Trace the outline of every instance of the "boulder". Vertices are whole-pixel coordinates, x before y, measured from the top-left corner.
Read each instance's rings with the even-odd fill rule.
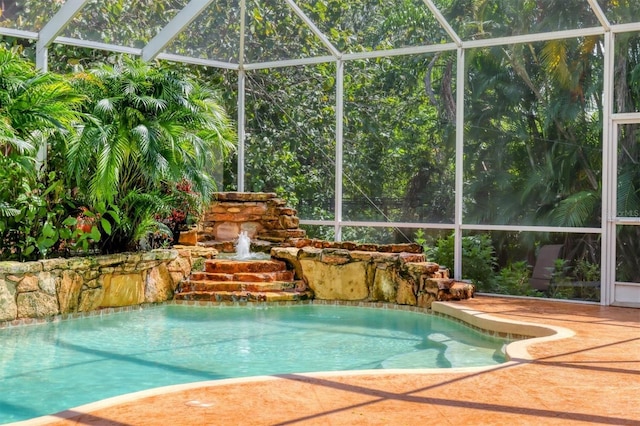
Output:
[[[72,270],[63,271],[62,278],[60,279],[57,293],[58,295],[58,301],[60,309],[60,313],[68,313],[77,312],[80,299],[80,295],[84,281],[81,275]]]
[[[344,264],[330,264],[308,259],[300,259],[305,281],[309,287],[314,293],[316,299],[333,300],[346,300],[351,301],[368,299],[369,295],[369,289],[367,285],[367,264],[361,261]]]
[[[118,307],[136,305],[143,303],[145,301],[144,282],[140,273],[130,273],[128,274],[107,274],[104,278],[104,282],[103,287],[104,291],[102,300],[99,307]]]
[[[16,293],[16,287],[15,283],[0,278],[0,321],[11,321],[17,318],[17,306],[15,297]]]
[[[150,270],[146,277],[146,280],[144,294],[145,302],[150,303],[162,302],[172,298],[174,289],[172,277],[165,264],[160,264],[159,266]]]
[[[33,291],[35,292],[20,293],[17,297],[17,318],[38,318],[56,315],[60,313],[57,297],[40,291]]]

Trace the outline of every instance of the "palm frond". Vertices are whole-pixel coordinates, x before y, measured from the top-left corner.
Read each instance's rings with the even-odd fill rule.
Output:
[[[570,87],[572,80],[567,61],[567,46],[565,40],[558,39],[546,42],[541,53],[542,62],[548,74],[564,87]]]
[[[637,216],[637,212],[640,211],[640,188],[636,187],[638,180],[639,182],[637,169],[634,167],[624,171],[618,176],[617,201],[617,215],[625,217],[628,216]]]
[[[17,216],[20,212],[20,210],[16,208],[15,208],[6,202],[0,201],[0,217],[13,217]]]
[[[552,212],[551,218],[553,226],[564,226],[575,227],[584,226],[590,222],[593,217],[594,211],[599,199],[598,195],[589,191],[581,191],[566,198],[558,203],[557,207]]]

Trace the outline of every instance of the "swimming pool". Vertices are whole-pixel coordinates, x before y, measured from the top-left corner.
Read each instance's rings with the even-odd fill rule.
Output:
[[[506,361],[503,349],[505,341],[482,334],[454,321],[426,314],[396,310],[308,304],[272,307],[209,307],[169,305],[99,316],[0,330],[1,353],[0,358],[0,423],[18,421],[56,412],[113,396],[166,385],[225,378],[292,373],[390,368],[443,368],[494,365]]]

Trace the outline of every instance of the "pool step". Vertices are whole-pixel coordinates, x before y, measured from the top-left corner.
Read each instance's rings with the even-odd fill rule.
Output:
[[[290,281],[294,280],[294,271],[274,271],[272,272],[256,272],[250,273],[246,272],[226,273],[194,272],[193,271],[190,277],[192,281],[231,281],[254,282]]]
[[[226,259],[209,259],[204,262],[205,272],[210,273],[265,273],[283,271],[287,271],[286,263],[279,260],[241,260],[243,261]]]
[[[291,291],[302,287],[303,283],[299,281],[279,281],[257,282],[229,281],[197,281],[191,280],[183,284],[181,288],[182,292],[204,292],[227,291],[242,291],[257,292],[280,291]]]
[[[174,300],[186,300],[216,302],[272,302],[305,300],[313,298],[313,292],[308,289],[304,281],[295,279],[294,272],[287,269],[287,264],[279,260],[251,260],[211,259],[204,262],[204,271],[194,271],[188,280],[182,283],[174,296]]]
[[[238,291],[220,291],[208,292],[193,292],[176,294],[176,300],[204,301],[211,302],[271,302],[308,300],[313,297],[311,291],[276,291],[260,292]]]

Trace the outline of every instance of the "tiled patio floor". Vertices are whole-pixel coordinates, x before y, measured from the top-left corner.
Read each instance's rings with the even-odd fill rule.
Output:
[[[178,391],[129,400],[122,398],[114,406],[94,405],[88,413],[64,412],[72,418],[54,420],[54,425],[436,425],[570,425],[577,424],[640,425],[640,309],[618,308],[533,300],[481,297],[455,304],[502,318],[571,328],[576,335],[565,339],[535,344],[528,349],[533,361],[521,361],[482,371],[390,374],[384,372],[373,374],[330,374],[313,377],[296,375],[255,380],[239,380],[184,388]]]

